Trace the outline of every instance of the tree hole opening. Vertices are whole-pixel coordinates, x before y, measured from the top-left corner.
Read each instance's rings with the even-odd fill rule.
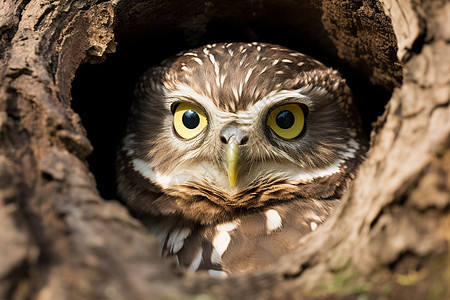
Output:
[[[181,1],[152,5],[127,1],[118,5],[115,31],[117,46],[116,53],[107,55],[106,61],[100,64],[82,64],[77,71],[72,87],[72,107],[80,116],[88,136],[94,147],[94,152],[88,159],[89,166],[96,179],[100,195],[106,199],[117,199],[115,176],[115,153],[124,131],[135,84],[144,71],[178,52],[210,43],[227,42],[264,42],[282,45],[306,54],[339,71],[348,82],[361,115],[366,133],[370,137],[372,124],[382,114],[395,86],[401,83],[401,67],[396,58],[396,41],[388,19],[380,10],[377,14],[384,16],[383,23],[372,19],[377,25],[361,23],[364,16],[356,16],[357,8],[352,6],[345,7],[337,1],[293,3],[286,1],[271,3],[267,1],[242,1],[238,3],[231,1],[212,1],[186,4]],[[334,18],[343,18],[336,26]],[[354,41],[347,41],[343,38],[353,37]],[[345,13],[355,19],[345,18]],[[376,26],[383,26],[382,30]]]

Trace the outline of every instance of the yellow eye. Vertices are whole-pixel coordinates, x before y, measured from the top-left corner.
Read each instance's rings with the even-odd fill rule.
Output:
[[[176,108],[174,114],[174,126],[175,130],[179,136],[185,139],[189,139],[196,136],[206,127],[207,123],[207,119],[205,115],[202,110],[198,107],[190,103],[180,103]]]
[[[304,114],[299,104],[286,104],[278,107],[273,110],[270,114],[267,120],[267,124],[276,134],[285,139],[292,139],[298,136],[302,131],[304,127]]]

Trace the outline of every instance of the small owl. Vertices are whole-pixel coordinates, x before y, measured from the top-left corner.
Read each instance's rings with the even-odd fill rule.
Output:
[[[118,192],[133,214],[140,218],[159,239],[163,256],[174,255],[179,265],[190,270],[207,270],[211,275],[219,277],[264,269],[274,264],[280,256],[294,249],[300,239],[323,223],[338,204],[364,157],[366,143],[348,86],[336,71],[305,55],[280,46],[260,43],[224,43],[209,45],[181,53],[146,72],[137,85],[126,134],[117,156]]]

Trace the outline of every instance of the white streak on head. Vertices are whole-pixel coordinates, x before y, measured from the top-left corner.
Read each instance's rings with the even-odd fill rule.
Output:
[[[249,70],[246,75],[244,82],[247,83],[252,73],[255,68],[254,66],[253,68],[249,69]]]
[[[233,56],[234,53],[232,49],[228,48],[228,52],[230,56]]]
[[[311,222],[310,225],[312,231],[316,230],[316,229],[318,226],[319,225],[315,222]]]
[[[282,221],[281,217],[277,211],[273,209],[272,209],[265,211],[266,221],[266,225],[267,233],[270,233],[282,227]]]
[[[296,65],[300,67],[304,65],[304,62],[299,62],[300,63],[296,63],[298,64]]]
[[[282,59],[281,61],[285,63],[292,63],[292,61],[288,59]]]
[[[209,82],[207,82],[209,81],[205,82],[205,86],[208,93],[211,95],[211,87]]]
[[[236,100],[239,100],[239,95],[237,90],[235,86],[233,86],[232,89],[233,94]]]
[[[278,64],[279,60],[280,59],[277,59],[273,61],[272,64],[273,65],[274,65]]]
[[[240,81],[238,90],[238,94],[241,98],[243,90],[243,84],[245,83],[241,82]]]
[[[259,74],[261,75],[263,73],[267,70],[267,66],[265,66]]]
[[[260,47],[258,44],[257,49],[258,52],[261,51],[261,45]]]
[[[208,48],[204,48],[203,51],[203,52],[205,55],[209,55],[209,51]]]
[[[284,71],[278,71],[274,74],[284,74]]]
[[[219,76],[216,76],[215,83],[216,81],[216,86],[219,87],[221,86],[220,81],[220,80]]]
[[[190,52],[186,52],[185,54],[184,52],[184,56],[197,56],[197,54],[195,53]]]
[[[188,68],[186,66],[182,66],[181,69],[181,70],[186,71],[188,71]]]
[[[226,75],[221,75],[220,78],[220,86],[224,84],[224,81],[227,75],[225,74]]]
[[[216,76],[219,76],[219,66],[216,61],[213,55],[211,54],[208,55],[208,56],[210,60],[214,67],[214,69]]]
[[[236,102],[232,101],[231,100],[228,104],[229,109],[233,111],[236,110]]]
[[[211,277],[220,278],[224,278],[228,277],[228,274],[223,271],[215,270],[210,269],[209,271],[208,269],[208,272]]]
[[[256,89],[258,89],[258,86],[254,85],[250,93],[250,95],[256,99],[258,99],[260,95],[260,92]]]
[[[196,57],[192,58],[192,59],[200,65],[203,65],[203,61],[199,58]]]
[[[200,248],[197,253],[195,257],[189,266],[188,269],[192,271],[196,271],[199,267],[202,260],[203,252],[203,250],[204,249]]]

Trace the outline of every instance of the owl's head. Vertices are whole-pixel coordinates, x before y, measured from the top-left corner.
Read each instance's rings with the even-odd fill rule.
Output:
[[[278,202],[304,198],[335,199],[340,197],[363,158],[365,143],[349,89],[338,73],[306,55],[275,45],[256,43],[232,43],[209,45],[180,54],[147,71],[138,83],[127,130],[118,159],[119,192],[134,212],[158,215],[177,215],[206,224],[226,220],[236,215],[263,208]]]

